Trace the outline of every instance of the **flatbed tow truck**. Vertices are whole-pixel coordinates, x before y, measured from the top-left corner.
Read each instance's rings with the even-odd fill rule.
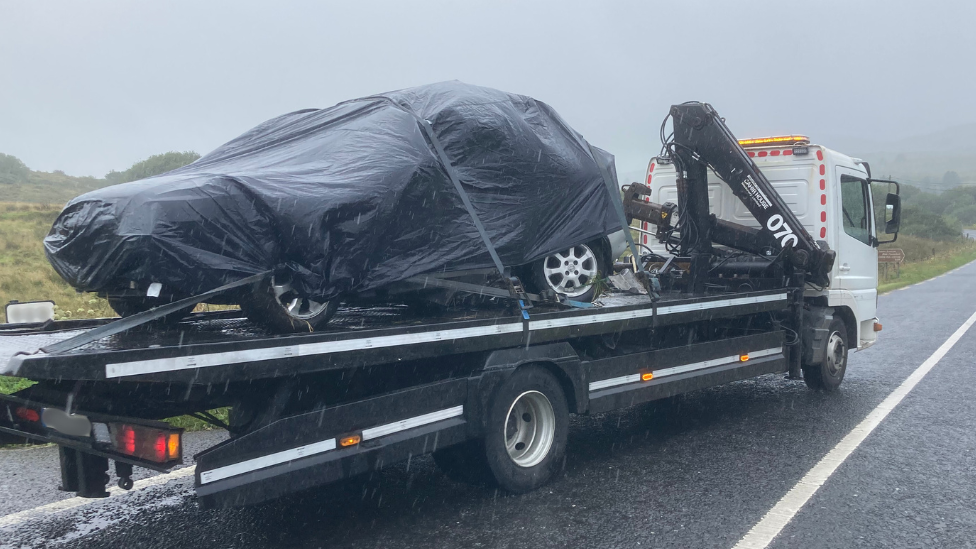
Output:
[[[228,429],[230,438],[196,455],[195,487],[200,505],[221,507],[253,504],[378,469],[428,452],[452,478],[490,482],[517,494],[545,484],[563,464],[570,414],[593,414],[765,374],[786,372],[816,388],[835,389],[843,378],[849,341],[858,348],[860,315],[830,304],[825,296],[836,267],[834,250],[814,240],[708,104],[690,103],[673,107],[675,137],[666,146],[677,177],[678,205],[646,202],[653,189],[637,184],[625,187],[621,214],[656,226],[655,236],[675,254],[636,253],[631,264],[641,291],[608,293],[590,307],[565,307],[553,302],[527,307],[524,295],[512,297],[507,306],[442,309],[435,313],[398,304],[341,308],[328,329],[310,334],[271,335],[233,311],[193,314],[176,325],[140,324],[139,318],[6,325],[0,328],[0,373],[35,379],[37,385],[0,399],[0,436],[59,444],[63,488],[84,497],[105,497],[111,459],[123,488],[130,487],[133,465],[163,471],[182,463],[182,431],[160,420],[188,413]],[[708,168],[723,179],[761,224],[759,229],[719,219],[708,212]],[[890,195],[887,233],[897,233],[898,195]],[[231,408],[226,424],[206,412],[223,406]],[[875,235],[873,212],[865,230]],[[866,212],[872,212],[870,194],[865,194]]]

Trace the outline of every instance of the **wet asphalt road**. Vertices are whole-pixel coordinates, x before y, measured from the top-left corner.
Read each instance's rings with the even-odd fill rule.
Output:
[[[74,492],[63,492],[55,489],[60,482],[58,448],[54,445],[16,447],[0,450],[0,517],[74,497]],[[193,455],[226,439],[226,432],[217,430],[186,433],[183,440],[184,455],[182,467],[193,465]],[[131,478],[136,481],[156,475],[156,472],[136,467]],[[109,472],[111,477],[110,486],[115,484],[118,479],[114,474],[114,466],[110,464]]]
[[[604,415],[573,418],[565,470],[551,485],[528,495],[512,496],[450,482],[426,457],[392,467],[368,479],[358,479],[253,508],[200,511],[193,500],[189,480],[115,497],[45,518],[0,529],[0,546],[133,547],[732,547],[804,474],[954,332],[976,309],[976,262],[947,275],[880,298],[881,342],[871,349],[853,354],[842,390],[831,395],[810,391],[801,383],[771,375]],[[772,547],[976,547],[976,402],[971,395],[976,385],[976,329],[967,333],[837,471],[773,543]],[[0,500],[22,500],[5,489]]]

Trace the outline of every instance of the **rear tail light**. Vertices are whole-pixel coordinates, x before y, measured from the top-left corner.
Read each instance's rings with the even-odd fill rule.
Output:
[[[115,450],[123,454],[159,463],[182,460],[181,430],[170,430],[123,423],[110,423],[111,443]]]
[[[40,422],[40,417],[39,413],[35,410],[29,408],[23,407],[18,407],[15,411],[17,418],[27,421],[34,422]]]

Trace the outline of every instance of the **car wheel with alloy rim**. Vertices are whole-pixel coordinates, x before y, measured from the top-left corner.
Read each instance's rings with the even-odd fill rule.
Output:
[[[241,309],[249,319],[276,332],[287,333],[314,331],[326,325],[338,309],[338,299],[322,300],[303,295],[287,274],[275,274],[271,278],[256,286],[253,291],[243,296],[240,301]]]

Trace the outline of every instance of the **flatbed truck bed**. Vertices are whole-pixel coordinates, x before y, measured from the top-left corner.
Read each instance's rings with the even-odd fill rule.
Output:
[[[62,352],[44,352],[43,348],[93,329],[96,322],[19,326],[0,331],[0,373],[30,378],[40,383],[13,396],[1,397],[0,433],[61,444],[64,463],[81,454],[98,456],[97,469],[107,468],[107,460],[163,470],[168,465],[125,454],[94,435],[61,433],[55,426],[24,420],[24,409],[36,410],[39,417],[51,408],[90,418],[91,424],[159,426],[157,419],[231,406],[230,439],[196,455],[196,490],[202,504],[219,506],[251,504],[369,471],[408,457],[442,450],[483,439],[489,430],[492,401],[499,388],[519,369],[538,367],[558,382],[568,413],[596,413],[767,373],[787,371],[789,350],[776,317],[788,315],[792,292],[782,289],[697,296],[671,292],[654,301],[643,295],[608,295],[592,308],[574,310],[532,308],[526,318],[507,309],[445,310],[435,315],[417,315],[404,305],[341,309],[329,331],[289,335],[270,335],[232,312],[197,314],[175,326],[127,331]],[[64,484],[84,495],[102,495],[83,481]],[[76,475],[89,465],[76,466],[66,474]]]
[[[126,332],[62,353],[46,354],[40,348],[82,333],[84,329],[53,333],[47,332],[7,335],[0,331],[0,372],[35,379],[107,380],[114,379],[168,383],[213,383],[271,378],[438,356],[448,353],[461,353],[533,345],[579,337],[691,322],[780,309],[788,298],[785,290],[695,297],[664,294],[656,303],[646,296],[617,295],[604,298],[602,306],[585,309],[561,310],[532,314],[526,321],[504,309],[446,311],[437,316],[412,316],[407,306],[343,309],[327,331],[303,334],[271,335],[241,318],[209,318],[204,314],[173,329]]]

